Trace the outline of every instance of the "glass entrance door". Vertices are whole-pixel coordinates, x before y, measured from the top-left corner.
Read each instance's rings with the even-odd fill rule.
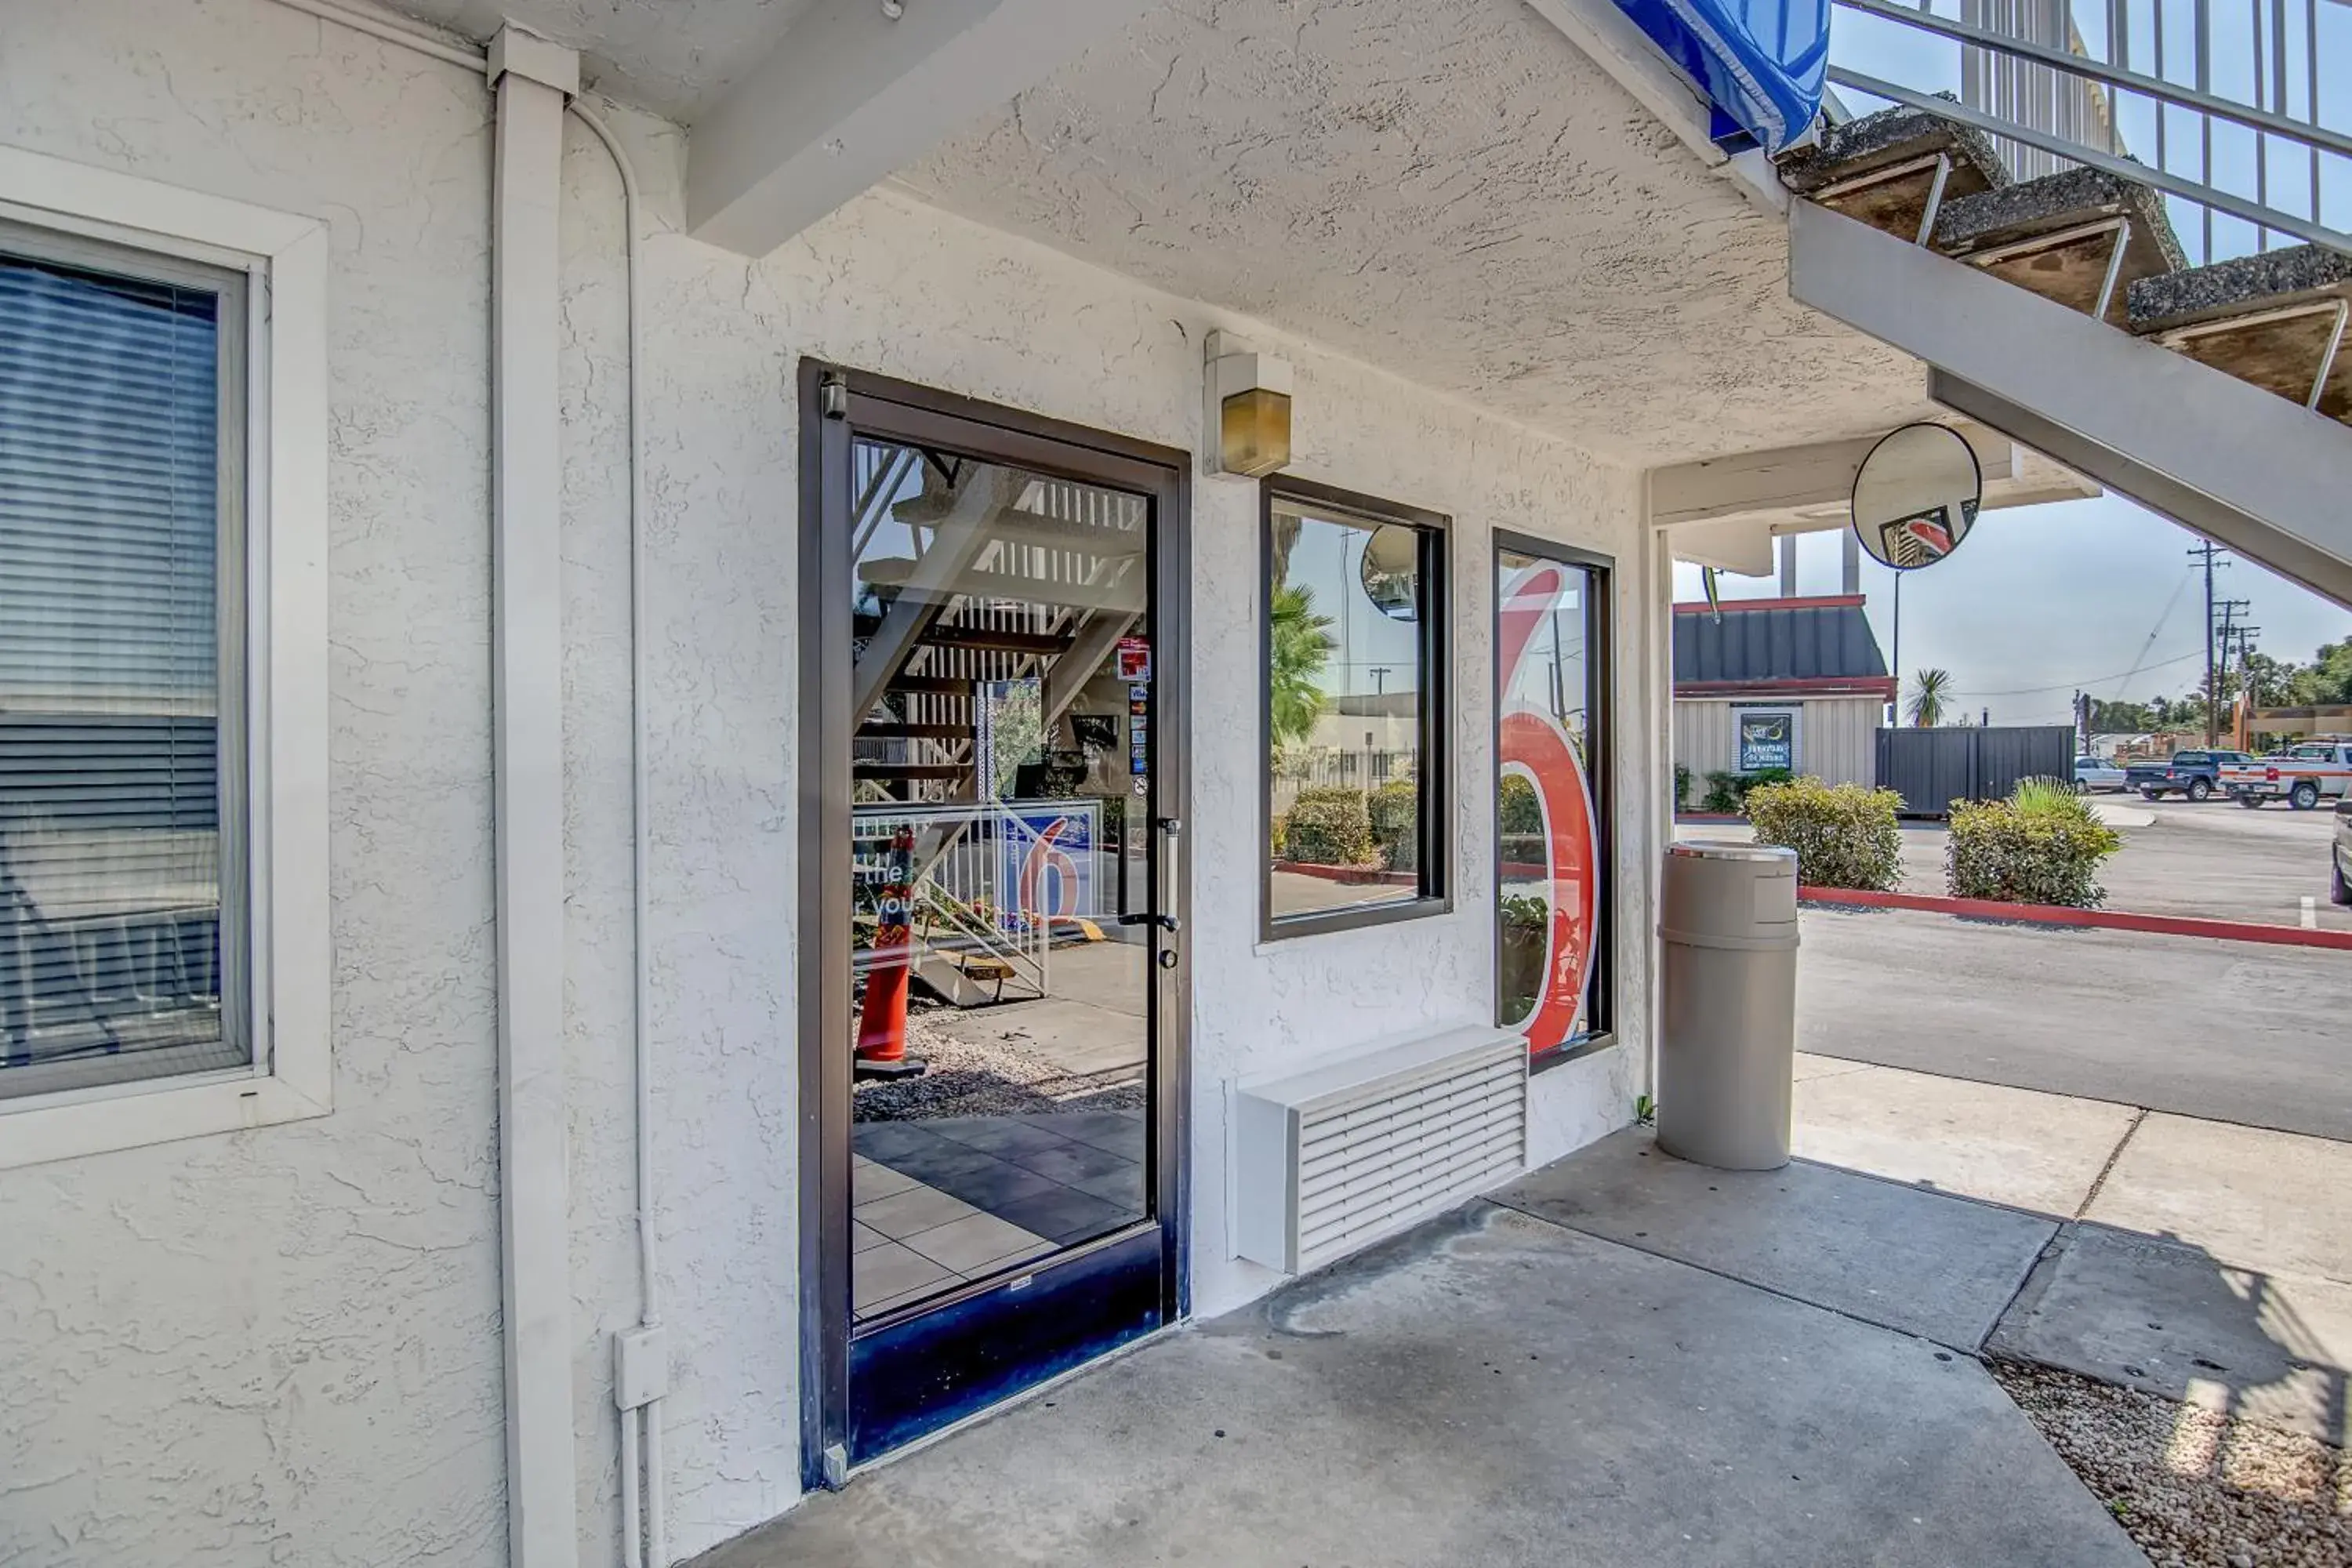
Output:
[[[872,1457],[1169,1320],[1178,1307],[1172,1077],[1172,979],[1181,966],[1174,867],[1181,833],[1170,786],[1171,624],[1156,599],[1175,476],[1160,466],[921,404],[855,395],[823,438],[826,553],[819,659],[837,719],[824,770],[845,789],[827,802],[821,853],[845,873],[812,914],[826,925],[819,1092],[838,1162],[825,1161],[824,1290],[841,1350],[839,1410],[825,1413],[837,1468]]]

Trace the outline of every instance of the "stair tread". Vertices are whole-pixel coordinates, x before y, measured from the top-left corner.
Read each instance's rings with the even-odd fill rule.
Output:
[[[2275,310],[2307,306],[2324,307],[2352,297],[2352,257],[2311,244],[2262,253],[2140,281],[2131,289],[2129,324],[2136,332],[2159,337],[2189,327],[2211,328],[2168,344],[2177,353],[2298,404],[2305,403],[2336,324],[2332,311],[2319,310],[2282,320],[2264,319]],[[2318,405],[2319,414],[2352,425],[2352,342],[2338,352]]]
[[[2187,263],[2158,192],[2100,170],[2080,167],[2051,175],[2002,186],[1944,204],[1930,244],[1939,251],[1963,258],[2065,234],[2117,216],[2129,220],[2130,232],[2108,318],[2121,325],[2126,320],[2128,285],[2140,279],[2177,272]],[[2113,235],[2096,234],[1985,264],[1987,270],[2031,291],[2086,313],[2095,306],[2112,253]]]
[[[2312,243],[2251,255],[2139,281],[2129,291],[2130,323],[2134,331],[2146,333],[2339,295],[2352,294],[2352,257]]]
[[[903,763],[855,761],[852,765],[853,777],[878,780],[913,781],[929,780],[956,780],[969,775],[972,771],[971,763]]]
[[[1907,106],[1897,106],[1827,129],[1816,145],[1788,155],[1778,165],[1780,179],[1790,189],[1882,230],[1909,237],[1916,237],[1933,180],[1932,169],[1921,169],[1857,190],[1822,197],[1833,186],[1941,153],[1950,153],[1952,165],[1945,188],[1946,202],[2008,185],[2010,177],[1990,140],[1978,131]]]

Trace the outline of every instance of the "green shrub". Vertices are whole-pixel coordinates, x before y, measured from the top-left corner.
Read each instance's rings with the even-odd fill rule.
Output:
[[[1685,812],[1689,810],[1689,797],[1694,780],[1692,772],[1686,764],[1676,763],[1674,769],[1675,794],[1674,798],[1675,812]]]
[[[1503,775],[1498,785],[1498,832],[1505,837],[1539,835],[1543,832],[1543,821],[1539,801],[1533,782],[1526,775],[1515,773]]]
[[[1418,797],[1416,784],[1409,780],[1393,780],[1373,790],[1366,803],[1371,838],[1385,866],[1391,869],[1408,870],[1417,869],[1418,829]]]
[[[1301,790],[1285,821],[1285,858],[1303,864],[1353,866],[1368,863],[1373,857],[1373,841],[1367,796],[1363,791],[1336,786],[1318,786]]]
[[[1531,896],[1506,896],[1498,900],[1498,977],[1501,998],[1500,1019],[1507,1026],[1522,1023],[1533,1015],[1543,985],[1551,914],[1550,905],[1542,898]]]
[[[1793,775],[1788,769],[1771,768],[1747,773],[1729,772],[1713,772],[1706,774],[1709,789],[1701,805],[1704,811],[1717,814],[1738,814],[1744,810],[1745,798],[1750,790],[1762,785],[1789,782]]]
[[[1270,847],[1273,858],[1276,859],[1287,858],[1286,852],[1287,831],[1287,814],[1276,814],[1273,818],[1270,826]]]
[[[1757,784],[1745,794],[1745,808],[1759,843],[1788,847],[1796,852],[1801,884],[1883,891],[1894,889],[1901,875],[1901,837],[1896,816],[1901,799],[1895,792],[1847,784],[1832,786],[1808,775],[1786,782]]]
[[[2095,878],[2100,862],[2122,847],[2122,839],[2067,785],[2051,780],[2026,780],[2005,802],[1952,802],[1947,857],[1948,887],[1954,897],[2086,908],[2097,908],[2105,893]]]

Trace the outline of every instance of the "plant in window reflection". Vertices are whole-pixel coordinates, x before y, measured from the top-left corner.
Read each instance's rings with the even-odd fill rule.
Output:
[[[1271,599],[1268,694],[1271,739],[1277,753],[1307,738],[1330,701],[1319,680],[1337,645],[1329,631],[1331,618],[1315,612],[1312,589],[1302,584],[1286,584],[1276,589]]]
[[[1344,787],[1328,786],[1303,789],[1285,818],[1284,847],[1286,858],[1298,863],[1335,866],[1360,866],[1373,859],[1372,823],[1364,792]]]
[[[1381,785],[1370,795],[1367,805],[1371,838],[1384,867],[1391,870],[1417,870],[1419,811],[1417,785],[1411,780],[1395,780]]]
[[[1502,1022],[1507,1026],[1521,1023],[1533,1013],[1544,982],[1548,931],[1551,918],[1550,905],[1540,896],[1505,896],[1498,900],[1499,981]]]

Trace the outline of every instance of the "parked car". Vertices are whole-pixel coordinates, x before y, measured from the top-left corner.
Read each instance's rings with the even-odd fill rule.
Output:
[[[2280,753],[2222,768],[2221,784],[2244,806],[2256,809],[2269,801],[2284,800],[2295,810],[2313,810],[2323,798],[2340,798],[2352,792],[2352,741],[2299,743]]]
[[[2251,763],[2255,759],[2242,752],[2198,750],[2176,752],[2168,763],[2150,762],[2133,763],[2126,770],[2126,787],[2138,790],[2147,800],[2155,801],[2168,794],[2179,794],[2194,802],[2205,802],[2220,788],[2219,777],[2221,767],[2232,763]]]
[[[2074,764],[2074,783],[2077,793],[2121,791],[2126,787],[2126,774],[2123,768],[2085,754],[2076,758]]]
[[[2331,850],[2330,879],[2330,899],[2336,905],[2352,905],[2352,797],[2338,800],[2335,808],[2335,829]]]

